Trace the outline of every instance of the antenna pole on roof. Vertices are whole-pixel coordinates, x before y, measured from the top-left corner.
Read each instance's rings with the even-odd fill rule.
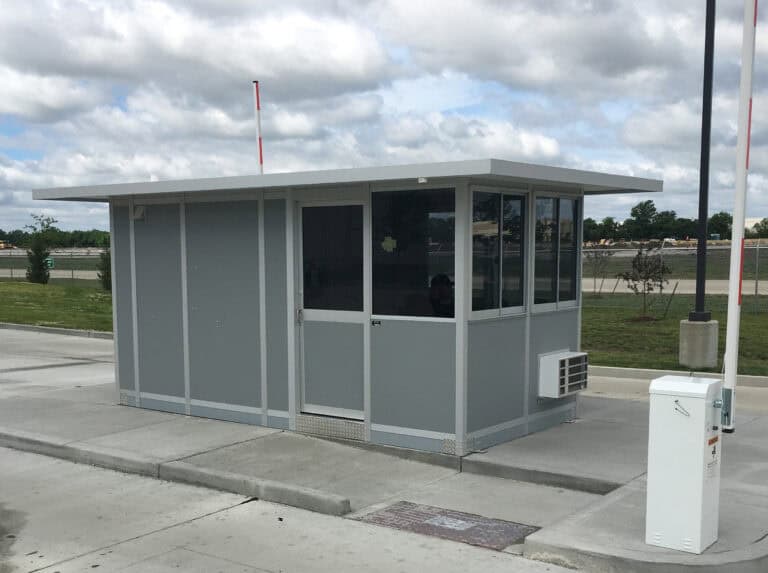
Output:
[[[255,80],[253,81],[254,89],[255,111],[257,124],[258,136],[259,169],[260,174],[264,174],[263,163],[263,145],[262,140],[261,115],[259,81]]]

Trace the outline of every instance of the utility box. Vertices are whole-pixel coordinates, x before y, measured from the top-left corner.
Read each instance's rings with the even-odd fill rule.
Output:
[[[650,387],[650,412],[647,483],[646,544],[654,545],[699,554],[718,539],[720,466],[721,452],[721,406],[722,384],[721,380],[678,376],[665,376],[653,380]]]

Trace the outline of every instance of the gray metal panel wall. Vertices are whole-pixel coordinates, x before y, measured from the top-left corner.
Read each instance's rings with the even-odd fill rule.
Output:
[[[467,427],[469,433],[524,416],[525,388],[525,317],[508,317],[500,319],[486,320],[470,322],[468,332],[468,350]]]
[[[255,255],[258,251],[258,201],[238,201],[233,202],[191,203],[186,205],[187,275],[189,323],[190,398],[195,399],[249,406],[260,406],[259,283],[258,259]]]
[[[363,411],[364,361],[364,325],[351,323],[323,322],[319,321],[313,322],[306,320],[303,325],[304,385],[304,402],[307,404]]]
[[[373,423],[449,433],[455,432],[455,323],[417,322],[383,319],[380,325],[371,327],[371,418]]]
[[[113,249],[112,256],[114,260],[115,275],[113,279],[115,286],[115,297],[114,303],[117,324],[113,326],[117,336],[117,345],[115,349],[118,360],[118,371],[120,388],[133,390],[135,385],[134,372],[133,347],[132,297],[131,286],[130,235],[129,207],[125,206],[113,206],[113,225],[112,231]]]
[[[181,294],[179,205],[146,205],[143,220],[134,220],[138,326],[140,390],[146,392],[181,397],[185,396],[182,338],[182,313]]]
[[[286,258],[286,201],[281,199],[265,201],[264,213],[266,285],[266,328],[268,409],[288,411],[288,374],[287,337]]]
[[[578,309],[571,310],[533,314],[531,318],[531,344],[530,371],[531,377],[529,399],[529,414],[564,405],[574,400],[576,397],[570,397],[558,399],[538,399],[538,358],[539,354],[565,349],[576,350],[578,343]]]

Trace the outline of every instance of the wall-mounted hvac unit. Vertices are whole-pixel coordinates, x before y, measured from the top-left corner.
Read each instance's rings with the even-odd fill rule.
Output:
[[[587,388],[588,368],[588,361],[587,354],[583,352],[559,351],[539,355],[539,396],[547,398],[559,398],[573,394]]]

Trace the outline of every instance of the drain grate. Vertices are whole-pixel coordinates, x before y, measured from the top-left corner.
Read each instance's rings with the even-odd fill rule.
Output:
[[[361,521],[397,529],[419,533],[501,551],[508,546],[522,542],[529,535],[537,531],[539,527],[496,519],[487,518],[477,515],[442,508],[402,501],[385,508],[357,518]]]

